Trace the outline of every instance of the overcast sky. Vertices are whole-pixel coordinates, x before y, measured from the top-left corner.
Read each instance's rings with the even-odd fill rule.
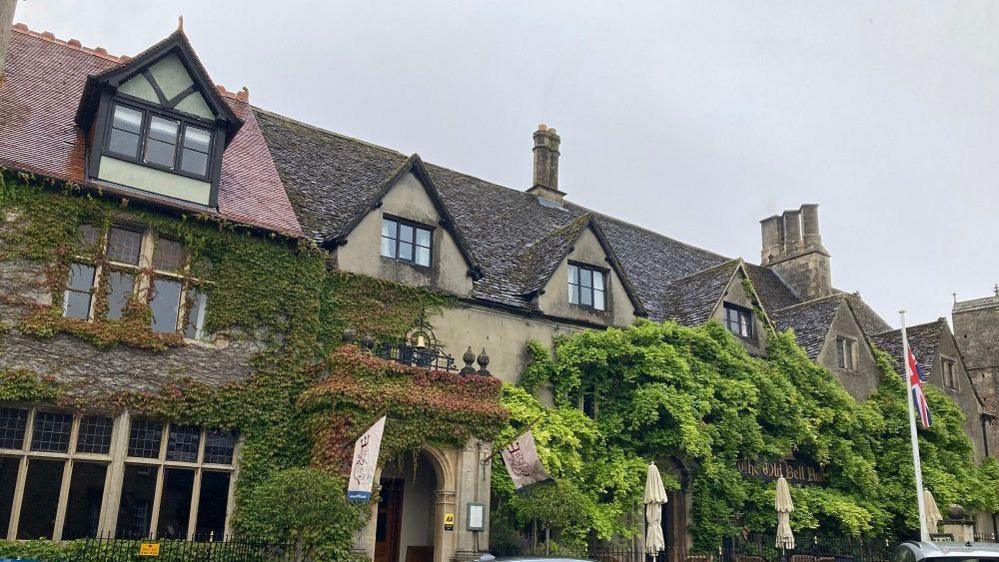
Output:
[[[134,54],[172,32],[181,13],[187,34],[215,81],[234,91],[246,84],[255,105],[509,186],[523,190],[531,184],[531,134],[541,121],[557,128],[562,136],[561,187],[572,201],[729,256],[759,262],[759,219],[806,202],[819,203],[823,241],[831,253],[834,285],[859,292],[892,324],[898,325],[897,309],[907,308],[910,325],[949,315],[954,291],[962,299],[991,295],[999,270],[999,2],[983,1],[667,2],[501,1],[245,1],[27,0],[18,3],[16,21],[119,54]]]

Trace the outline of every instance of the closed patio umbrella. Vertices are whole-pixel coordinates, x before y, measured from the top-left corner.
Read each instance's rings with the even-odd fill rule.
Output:
[[[927,525],[930,533],[936,533],[938,530],[938,526],[943,517],[935,501],[934,497],[929,489],[924,489],[924,500]]]
[[[662,506],[668,501],[659,470],[653,462],[648,467],[646,485],[643,500],[646,512],[646,552],[654,557],[666,548],[661,522],[661,514]]]
[[[776,547],[786,550],[794,550],[794,537],[790,525],[790,513],[794,510],[793,503],[791,498],[788,483],[782,475],[777,481],[776,488],[775,508],[778,516],[778,522],[776,536]]]

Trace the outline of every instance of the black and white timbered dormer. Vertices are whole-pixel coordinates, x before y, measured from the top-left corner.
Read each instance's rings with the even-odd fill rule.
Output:
[[[225,102],[202,66],[182,30],[178,30],[168,37],[131,60],[102,74],[89,76],[76,117],[87,138],[86,176],[89,181],[146,199],[216,210],[223,152],[243,123]]]

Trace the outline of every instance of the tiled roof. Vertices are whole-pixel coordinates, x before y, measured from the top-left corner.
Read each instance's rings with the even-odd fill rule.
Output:
[[[723,257],[569,203],[562,208],[541,202],[536,196],[441,167],[426,163],[426,169],[484,275],[474,283],[474,297],[517,308],[533,308],[524,294],[550,275],[552,252],[565,254],[566,240],[575,236],[586,221],[581,217],[590,214],[619,262],[639,301],[646,306],[654,319],[666,317],[650,305],[668,282],[729,260]],[[254,108],[257,118],[306,235],[319,243],[341,236],[359,214],[367,211],[367,203],[407,158],[403,153],[377,146]]]
[[[800,346],[804,348],[810,358],[814,360],[818,357],[837,312],[843,304],[844,296],[840,294],[834,294],[829,296],[797,304],[771,312],[771,316],[779,331],[792,329]]]
[[[892,330],[891,326],[864,301],[858,293],[843,293],[849,302],[857,320],[864,332],[869,335],[883,333]]]
[[[746,263],[745,267],[764,308],[768,310],[776,310],[797,304],[802,300],[786,282],[782,279],[780,275],[771,269],[753,264]]]
[[[73,121],[87,77],[107,71],[130,59],[108,55],[103,49],[82,48],[76,40],[60,41],[48,34],[38,34],[18,24],[14,29],[3,71],[5,79],[0,86],[0,165],[61,181],[90,186],[85,180],[84,167],[85,142],[83,132]],[[265,144],[244,96],[223,94],[225,102],[246,123],[230,144],[224,155],[220,185],[218,215],[224,219],[296,236],[302,234],[297,219],[271,161]],[[179,202],[173,206],[179,209],[191,209]],[[104,187],[105,192],[114,192],[113,188]]]
[[[941,336],[946,328],[945,321],[942,319],[929,323],[907,327],[907,335],[911,349],[924,372],[924,377],[928,377],[936,358]],[[905,371],[902,361],[903,347],[900,329],[872,336],[871,340],[877,347],[891,356],[897,372],[901,374]]]
[[[742,260],[735,259],[672,282],[663,289],[659,309],[665,311],[668,317],[683,325],[700,325],[709,320],[712,313],[728,287]]]

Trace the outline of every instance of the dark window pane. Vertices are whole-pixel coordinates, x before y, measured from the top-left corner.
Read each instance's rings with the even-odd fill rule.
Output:
[[[13,457],[0,457],[0,537],[6,538],[7,531],[13,506],[14,492],[20,464],[20,459]]]
[[[185,148],[182,150],[181,169],[185,172],[202,176],[207,175],[208,161],[208,154],[199,152]]]
[[[107,259],[114,261],[134,265],[138,265],[141,243],[141,234],[134,231],[118,228],[111,228],[109,232],[108,238]]]
[[[115,106],[109,138],[109,152],[135,159],[138,149],[143,114],[139,111],[122,106]]]
[[[76,448],[77,452],[83,453],[108,454],[110,448],[113,425],[113,419],[102,416],[84,416],[81,420],[78,432]]]
[[[89,292],[93,286],[94,274],[94,267],[89,265],[75,263],[71,265],[67,288],[74,291]]]
[[[73,416],[69,414],[37,411],[35,415],[31,446],[31,450],[49,452],[67,452]]]
[[[179,122],[165,119],[153,115],[150,120],[144,158],[145,162],[173,168],[176,150],[177,134],[179,127]]]
[[[161,499],[157,531],[157,536],[165,538],[186,538],[189,519],[194,480],[194,470],[168,468],[163,471],[165,477]]]
[[[108,290],[109,288],[107,318],[116,320],[121,318],[129,299],[132,295],[133,289],[134,279],[131,273],[113,271],[108,275]]]
[[[399,237],[400,241],[406,242],[410,242],[410,243],[414,241],[414,228],[411,226],[403,224],[399,224]]]
[[[158,458],[161,444],[163,429],[163,424],[159,422],[141,419],[133,419],[131,423],[129,439],[128,455],[133,457],[154,458]]]
[[[24,497],[27,501],[22,501],[17,534],[17,540],[26,540],[44,538],[52,538],[65,460],[48,460],[30,459],[28,465],[28,469],[24,491]]]
[[[100,518],[101,506],[107,468],[107,464],[75,461],[72,468],[72,473],[62,537],[63,541],[91,537],[96,537]]]
[[[98,242],[99,238],[99,232],[93,225],[84,224],[79,227],[79,231],[85,248],[90,248]]]
[[[185,328],[185,337],[189,339],[201,339],[203,336],[203,327],[207,296],[205,293],[197,289],[190,289],[187,294],[187,298],[190,305],[187,312],[187,322]]]
[[[202,475],[195,535],[195,540],[218,540],[224,537],[230,478],[229,473],[205,471]]]
[[[170,333],[177,332],[181,290],[182,286],[179,281],[163,278],[156,278],[154,282],[154,295],[150,303],[152,311],[152,329],[157,332]]]
[[[413,245],[410,243],[400,241],[398,248],[398,259],[406,261],[413,261]]]
[[[203,462],[211,464],[232,464],[235,444],[235,433],[230,431],[209,430],[206,434],[205,448]]]
[[[5,408],[0,408],[0,448],[13,449],[20,449],[23,447],[28,415],[28,411],[23,409]],[[0,527],[0,535],[2,535],[2,527]]]
[[[184,248],[182,243],[157,236],[153,258],[153,265],[155,269],[166,271],[177,271],[182,267],[184,260]]]
[[[126,465],[119,507],[117,527],[117,537],[122,538],[143,538],[149,535],[153,501],[155,493],[157,472],[155,467],[143,465]]]
[[[200,428],[193,426],[184,426],[171,424],[168,440],[166,459],[174,461],[197,462],[200,440]]]

